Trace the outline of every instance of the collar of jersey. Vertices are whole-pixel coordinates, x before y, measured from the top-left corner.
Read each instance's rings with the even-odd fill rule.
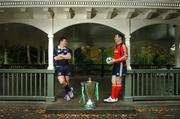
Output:
[[[57,46],[57,48],[62,50],[65,49],[66,49],[66,47],[62,48]]]

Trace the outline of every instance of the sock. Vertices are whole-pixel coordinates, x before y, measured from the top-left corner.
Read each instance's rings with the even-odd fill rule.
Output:
[[[115,98],[119,98],[120,95],[122,91],[122,85],[120,84],[118,85],[116,85],[116,91]]]
[[[116,85],[112,85],[111,98],[113,99],[117,98],[115,97],[116,95]]]
[[[69,85],[67,85],[63,88],[65,88],[65,94],[69,94],[68,93],[71,89]]]

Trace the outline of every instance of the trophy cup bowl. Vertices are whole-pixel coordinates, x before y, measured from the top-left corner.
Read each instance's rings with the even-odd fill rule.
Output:
[[[85,105],[85,108],[88,109],[94,109],[95,108],[95,104],[93,100],[93,97],[94,95],[96,82],[94,81],[88,80],[90,81],[86,81],[85,84],[85,90],[87,97],[87,101]]]

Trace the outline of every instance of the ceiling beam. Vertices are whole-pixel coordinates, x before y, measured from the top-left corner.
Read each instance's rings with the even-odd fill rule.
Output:
[[[5,10],[4,9],[0,9],[0,13],[5,13]]]
[[[118,14],[116,9],[112,8],[111,8],[107,10],[107,14],[106,18],[109,19],[111,19],[115,17],[116,15],[117,17],[117,13]]]
[[[146,11],[143,16],[144,19],[151,19],[155,12],[156,14],[157,10],[155,9],[151,9],[147,11]]]
[[[177,10],[168,10],[167,12],[162,15],[162,19],[164,20],[169,19],[175,14],[177,13]]]
[[[54,18],[55,14],[52,8],[48,8],[48,11],[50,18]]]
[[[53,18],[55,15],[55,14],[52,8],[43,8],[43,10],[42,8],[43,12],[48,13],[46,14],[49,19]]]
[[[134,9],[128,9],[126,13],[125,14],[125,18],[127,19],[131,19],[133,16],[136,10]]]
[[[67,20],[68,19],[72,19],[74,17],[75,13],[72,8],[64,8],[64,12],[65,12]]]
[[[94,9],[92,8],[86,8],[86,17],[87,19],[91,19],[96,16],[96,13]]]

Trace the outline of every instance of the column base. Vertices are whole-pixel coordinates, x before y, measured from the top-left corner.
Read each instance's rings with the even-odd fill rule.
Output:
[[[127,70],[132,70],[132,68],[133,67],[129,66],[128,65]]]
[[[46,69],[50,70],[54,70],[54,66],[48,66],[48,68]]]
[[[55,101],[55,97],[46,97],[46,101],[49,102],[54,102]]]
[[[131,102],[133,102],[133,98],[130,96],[125,96],[124,99],[124,101]]]

